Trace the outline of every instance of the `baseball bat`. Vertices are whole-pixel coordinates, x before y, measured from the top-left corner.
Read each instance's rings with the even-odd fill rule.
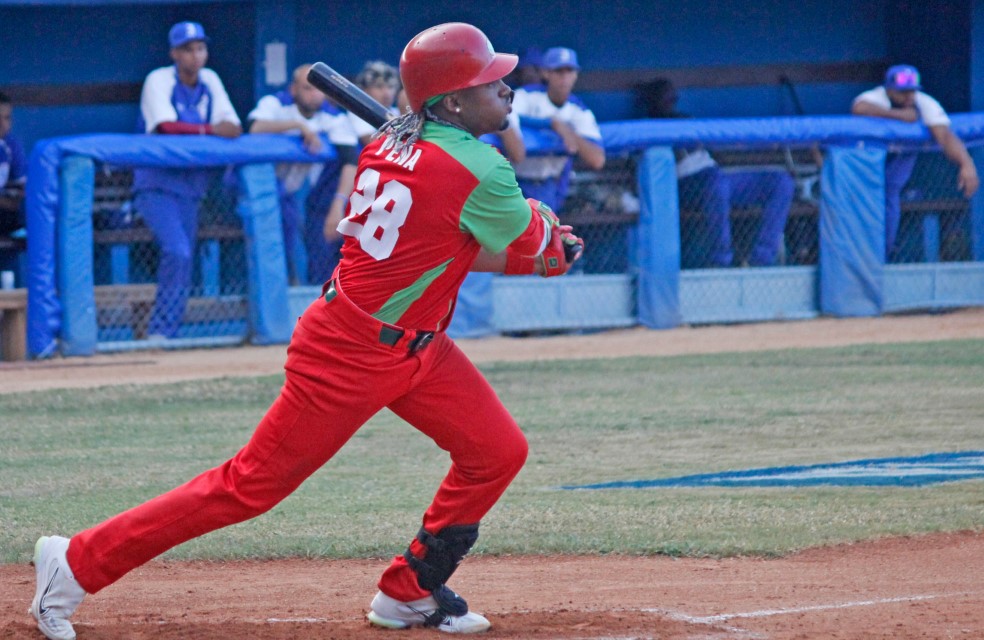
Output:
[[[390,114],[385,107],[335,70],[322,62],[315,62],[308,73],[308,81],[334,101],[344,108],[374,127],[379,128],[390,118]]]

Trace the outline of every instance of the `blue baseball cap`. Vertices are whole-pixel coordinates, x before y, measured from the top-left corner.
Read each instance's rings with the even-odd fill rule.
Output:
[[[888,89],[903,91],[913,91],[921,89],[921,81],[919,72],[914,66],[908,65],[896,65],[889,68],[886,73],[884,86]]]
[[[548,49],[544,52],[540,66],[545,69],[552,70],[563,68],[571,68],[577,70],[581,68],[578,63],[576,52],[570,48],[562,47],[554,47]]]
[[[196,22],[185,21],[176,24],[169,30],[169,42],[171,48],[179,47],[190,41],[209,41],[201,24]]]

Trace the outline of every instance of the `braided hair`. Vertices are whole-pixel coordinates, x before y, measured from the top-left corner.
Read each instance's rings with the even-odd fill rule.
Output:
[[[395,141],[394,151],[399,152],[415,143],[421,135],[426,118],[423,111],[419,112],[409,111],[386,122],[372,136],[373,140],[383,136],[391,136]]]
[[[373,135],[373,139],[386,135],[395,139],[394,152],[398,153],[415,143],[422,133],[425,122],[429,120],[444,125],[465,130],[461,125],[448,121],[436,115],[428,105],[437,101],[442,96],[435,96],[418,112],[408,111],[404,114],[390,120],[378,129]]]

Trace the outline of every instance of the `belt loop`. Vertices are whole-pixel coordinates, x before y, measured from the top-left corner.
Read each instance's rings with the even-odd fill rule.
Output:
[[[384,325],[380,328],[379,342],[393,348],[405,334],[404,330]]]
[[[331,302],[337,295],[337,291],[334,280],[331,280],[326,288],[325,292],[323,296],[326,302]]]

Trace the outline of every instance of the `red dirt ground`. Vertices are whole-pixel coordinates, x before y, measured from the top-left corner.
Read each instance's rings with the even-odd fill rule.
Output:
[[[713,639],[984,639],[984,531],[886,539],[810,550],[784,558],[680,559],[624,556],[470,557],[452,580],[452,586],[493,621],[493,629],[482,638],[546,640]],[[295,560],[246,563],[151,562],[82,604],[74,619],[80,640],[161,639],[203,639],[284,640],[290,638],[410,640],[436,636],[432,630],[388,631],[370,628],[363,617],[386,559],[347,561]],[[968,310],[941,315],[810,321],[649,331],[636,329],[582,336],[512,339],[461,340],[460,345],[477,361],[710,352],[984,337],[984,310]],[[129,354],[0,365],[0,393],[34,389],[159,382],[228,375],[255,375],[280,372],[284,348],[272,347]],[[33,569],[27,565],[0,565],[0,639],[41,638],[26,612],[34,587]]]

